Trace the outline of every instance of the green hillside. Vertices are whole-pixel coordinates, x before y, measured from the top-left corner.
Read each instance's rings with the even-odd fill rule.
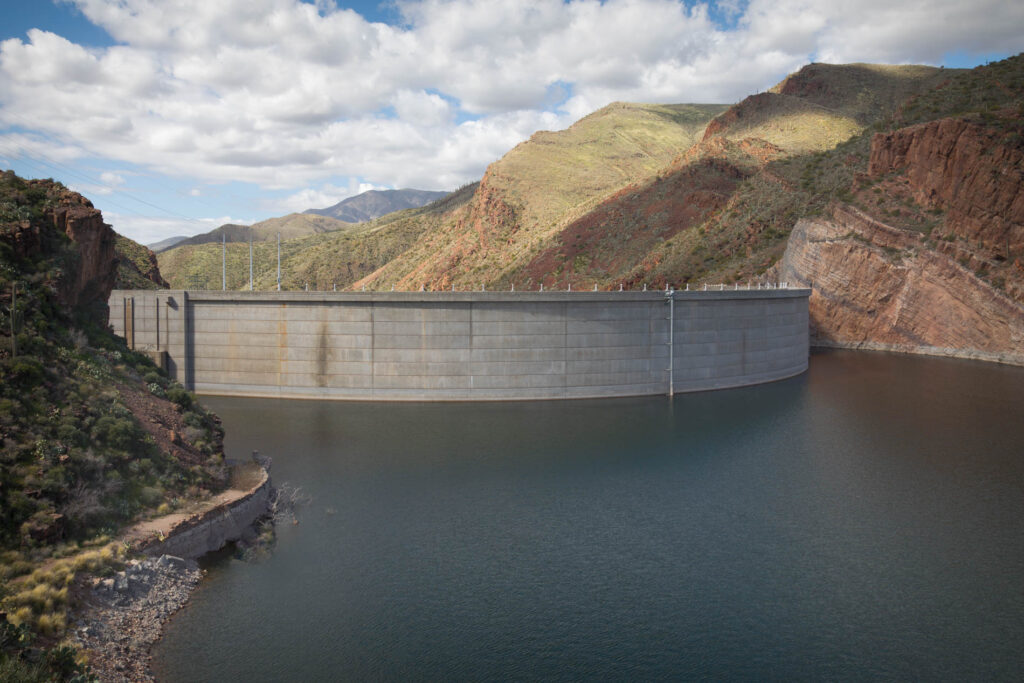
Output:
[[[0,174],[0,615],[0,676],[3,680],[19,680],[35,671],[46,675],[45,666],[25,665],[18,653],[35,638],[42,647],[55,643],[66,629],[70,587],[77,573],[97,572],[118,563],[122,552],[112,538],[120,526],[143,515],[169,511],[188,501],[202,499],[226,485],[221,427],[192,397],[143,355],[131,351],[106,328],[106,291],[97,285],[94,299],[81,299],[80,275],[92,273],[102,281],[114,266],[114,250],[85,252],[80,244],[113,244],[114,233],[88,201],[51,180],[23,180],[10,171]],[[60,226],[73,211],[75,243]],[[65,650],[62,662],[74,664]]]
[[[396,212],[368,222],[355,225],[347,224],[343,230],[315,234],[281,241],[282,288],[302,289],[308,284],[311,289],[343,288],[373,272],[399,256],[425,231],[431,230],[447,212],[465,204],[473,195],[477,184],[471,184],[425,207]],[[217,243],[177,247],[158,255],[160,268],[171,288],[218,289],[222,287],[222,245]],[[276,289],[277,266],[277,240],[253,243],[253,274],[257,291]],[[249,243],[228,243],[226,248],[227,264],[227,289],[242,290],[249,288]]]
[[[115,249],[118,257],[117,274],[115,287],[121,289],[156,289],[166,287],[167,283],[160,276],[155,255],[150,249],[122,235],[117,235]]]
[[[276,240],[279,235],[284,240],[347,228],[350,224],[328,216],[304,213],[293,213],[285,216],[268,219],[249,226],[234,224],[225,224],[209,232],[183,239],[160,251],[162,253],[184,247],[211,243],[234,242],[265,241]]]
[[[471,202],[441,217],[403,255],[358,284],[372,289],[473,287],[505,281],[568,224],[625,186],[651,178],[680,152],[699,140],[712,117],[726,109],[725,105],[659,105],[614,103],[582,119],[562,132],[538,132],[489,167]]]

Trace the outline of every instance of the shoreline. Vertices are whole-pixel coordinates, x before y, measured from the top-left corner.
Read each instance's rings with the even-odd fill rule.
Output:
[[[111,577],[87,579],[83,582],[81,606],[76,611],[73,641],[88,658],[89,665],[100,680],[118,682],[155,681],[151,668],[152,647],[162,637],[164,624],[176,613],[185,606],[205,574],[196,561],[164,555],[158,558],[129,561],[125,570]]]
[[[155,681],[150,667],[152,647],[162,636],[165,623],[187,604],[206,572],[198,566],[198,559],[233,542],[244,542],[258,537],[256,524],[268,515],[272,517],[275,497],[270,478],[270,459],[254,455],[254,464],[240,467],[246,485],[223,492],[191,514],[172,514],[137,524],[123,532],[137,556],[127,561],[125,568],[109,577],[84,577],[75,582],[78,606],[72,611],[71,641],[87,656],[89,665],[102,681]]]

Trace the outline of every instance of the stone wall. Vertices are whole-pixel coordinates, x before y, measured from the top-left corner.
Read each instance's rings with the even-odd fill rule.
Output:
[[[482,400],[576,398],[659,394],[739,386],[789,377],[806,370],[808,358],[807,290],[774,289],[703,292],[633,292],[273,293],[150,291],[115,291],[110,298],[110,325],[135,348],[166,352],[168,372],[199,394],[376,400]]]
[[[250,534],[252,526],[258,518],[267,513],[271,494],[271,484],[269,475],[264,469],[262,480],[242,497],[230,503],[217,506],[202,514],[188,519],[173,528],[163,542],[155,542],[144,548],[144,552],[151,556],[169,555],[189,559],[194,559],[221,548],[228,543],[240,540]]]

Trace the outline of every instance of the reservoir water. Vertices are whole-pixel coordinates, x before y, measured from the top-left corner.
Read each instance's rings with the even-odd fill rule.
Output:
[[[275,551],[261,562],[216,561],[189,605],[170,622],[153,658],[159,681],[714,679],[749,680],[857,679],[1020,680],[1024,675],[1024,369],[965,361],[866,353],[815,353],[807,375],[753,388],[655,398],[510,403],[394,404],[203,398],[225,421],[228,457],[246,457],[254,449],[273,458],[273,481],[299,486],[313,501],[298,511],[299,525],[279,525]]]

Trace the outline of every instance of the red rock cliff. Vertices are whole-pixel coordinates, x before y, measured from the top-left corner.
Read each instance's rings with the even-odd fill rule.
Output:
[[[58,291],[61,301],[68,306],[78,306],[108,299],[116,278],[115,234],[111,227],[104,223],[101,212],[93,207],[90,201],[79,194],[58,186],[49,188],[50,204],[44,211],[45,218],[52,223],[55,229],[63,233],[74,242],[79,258],[61,280]],[[43,183],[49,181],[29,181]]]
[[[929,208],[936,207],[947,211],[946,225],[953,235],[968,241],[990,258],[1009,260],[1024,257],[1024,149],[1004,143],[1006,137],[999,128],[979,125],[963,119],[941,119],[873,137],[868,175],[875,177],[899,171],[908,179],[916,201]]]
[[[816,345],[882,349],[973,358],[1024,365],[1024,306],[997,290],[949,256],[927,247],[923,236],[887,226],[850,207],[836,207],[831,217],[798,220],[778,269],[778,278],[793,285],[813,288],[810,309],[812,343]]]

